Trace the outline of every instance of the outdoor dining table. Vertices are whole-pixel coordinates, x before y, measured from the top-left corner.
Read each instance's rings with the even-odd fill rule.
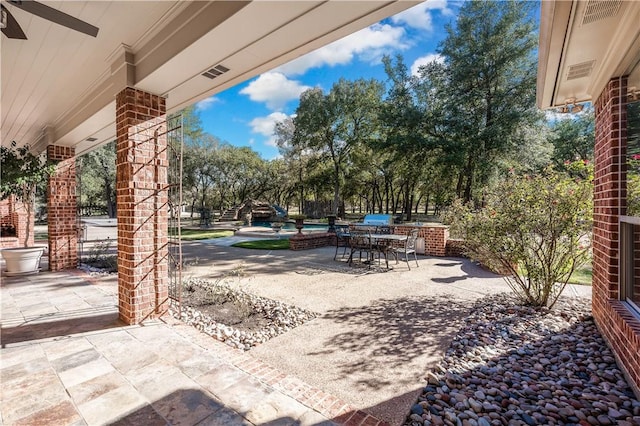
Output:
[[[394,243],[407,241],[409,235],[393,234],[371,233],[363,233],[363,236],[367,237],[368,240],[369,254],[367,261],[372,264],[375,252],[379,254],[383,254],[385,257],[386,268],[390,269],[388,262],[388,257],[389,249]],[[352,247],[348,262],[350,264],[352,264],[353,254],[356,250]],[[350,232],[350,237],[353,237],[354,232]],[[353,239],[351,239],[351,240],[353,244]]]

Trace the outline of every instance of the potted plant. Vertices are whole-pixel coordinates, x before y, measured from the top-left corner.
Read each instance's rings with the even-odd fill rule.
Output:
[[[29,247],[29,237],[32,232],[32,218],[34,214],[35,206],[36,189],[38,184],[45,181],[55,168],[53,163],[31,153],[27,145],[19,147],[14,140],[9,147],[1,146],[0,151],[1,166],[0,173],[0,199],[6,199],[14,195],[15,200],[23,204],[27,217],[25,235],[19,235],[19,244],[23,247],[2,249],[0,252],[5,260],[8,275],[16,275],[37,272],[39,267],[39,261],[46,247]]]
[[[306,219],[306,215],[302,214],[297,214],[295,215],[290,215],[289,218],[294,220],[295,222],[295,226],[298,231],[299,234],[303,233],[301,232],[304,226],[304,219]]]

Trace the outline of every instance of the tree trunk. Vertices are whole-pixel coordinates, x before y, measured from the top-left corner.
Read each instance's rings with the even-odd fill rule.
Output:
[[[465,166],[466,182],[463,199],[465,203],[470,202],[472,197],[472,190],[474,170],[475,166],[472,155],[469,155],[468,161],[466,167]]]
[[[334,160],[334,200],[333,205],[332,214],[337,216],[338,212],[337,208],[339,204],[340,200],[340,169],[338,164]]]
[[[34,210],[36,193],[36,189],[35,184],[30,188],[23,188],[23,203],[25,211],[27,216],[26,221],[26,230],[24,238],[23,247],[29,247],[29,237],[32,231],[31,227],[32,223],[31,218],[34,214]]]
[[[105,179],[104,184],[104,190],[105,202],[107,207],[107,211],[109,218],[114,218],[116,213],[115,210],[115,201],[112,197],[112,189],[110,180]]]
[[[411,189],[410,184],[407,182],[405,186],[405,200],[404,211],[406,214],[406,220],[410,222],[412,215],[412,201],[413,195]]]
[[[107,203],[107,212],[110,219],[111,217],[111,219],[116,217],[116,203],[111,200],[108,200]]]
[[[394,205],[394,214],[397,214],[398,210],[398,208],[401,204],[402,190],[399,190],[397,194],[394,198],[395,198]],[[401,213],[402,215],[402,212]]]
[[[419,206],[421,202],[424,195],[422,193],[418,198],[417,200],[413,199],[415,200],[414,207],[414,212],[417,216],[418,212]]]
[[[390,180],[385,177],[385,210],[387,214],[389,213],[390,209],[390,199],[389,195],[390,195],[389,181]]]
[[[465,169],[461,168],[458,174],[458,176],[456,186],[456,196],[461,199],[462,193],[463,182],[464,176],[464,170]]]

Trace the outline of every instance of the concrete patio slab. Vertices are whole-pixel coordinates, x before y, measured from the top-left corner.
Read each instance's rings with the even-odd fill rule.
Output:
[[[315,312],[317,318],[248,351],[252,356],[329,393],[391,424],[401,424],[424,384],[424,375],[440,358],[475,301],[484,296],[510,291],[502,277],[489,272],[467,259],[455,258],[419,257],[419,267],[408,269],[405,263],[393,264],[394,270],[381,273],[365,268],[354,268],[347,265],[345,259],[333,260],[335,247],[327,247],[299,252],[285,251],[259,251],[194,242],[184,245],[184,258],[188,266],[184,276],[213,280],[222,280],[233,287],[268,298],[282,301]],[[589,304],[590,286],[567,286],[565,297],[584,297]]]

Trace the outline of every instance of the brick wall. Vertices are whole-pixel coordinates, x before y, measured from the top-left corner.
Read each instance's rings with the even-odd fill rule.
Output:
[[[317,233],[303,234],[299,233],[290,237],[290,250],[303,250],[329,246],[335,246],[336,242],[336,233]]]
[[[424,251],[418,249],[418,253],[430,256],[446,256],[446,244],[449,234],[448,227],[441,225],[395,225],[393,228],[393,234],[408,235],[412,229],[419,228],[418,238],[424,238]]]
[[[446,256],[451,257],[466,257],[465,252],[466,248],[464,242],[464,240],[460,239],[447,239],[445,249]]]
[[[136,324],[147,318],[153,318],[161,315],[168,309],[168,209],[167,174],[166,107],[164,98],[131,88],[126,88],[116,96],[116,128],[117,134],[116,157],[116,182],[118,229],[118,278],[120,319],[129,324]]]
[[[622,302],[618,300],[619,292],[619,216],[626,214],[626,173],[625,169],[626,157],[627,128],[626,103],[627,81],[626,77],[612,79],[595,103],[596,129],[595,156],[593,251],[593,270],[592,303],[593,315],[603,335],[617,356],[620,365],[629,379],[636,392],[640,392],[640,321],[629,312]]]
[[[408,235],[412,229],[419,228],[418,238],[424,238],[425,242],[425,248],[424,253],[418,253],[433,256],[446,256],[446,247],[448,236],[448,227],[440,225],[422,225],[418,226],[408,225],[394,225],[392,228],[394,234],[403,235]],[[311,234],[297,234],[291,237],[290,242],[290,246],[291,250],[302,250],[331,245],[335,245],[335,234],[331,233],[313,233]]]
[[[47,212],[48,222],[49,268],[52,272],[67,269],[75,269],[78,265],[78,235],[76,189],[75,148],[70,147],[49,145],[47,149],[48,160],[57,161],[56,170],[49,178],[48,187]]]

